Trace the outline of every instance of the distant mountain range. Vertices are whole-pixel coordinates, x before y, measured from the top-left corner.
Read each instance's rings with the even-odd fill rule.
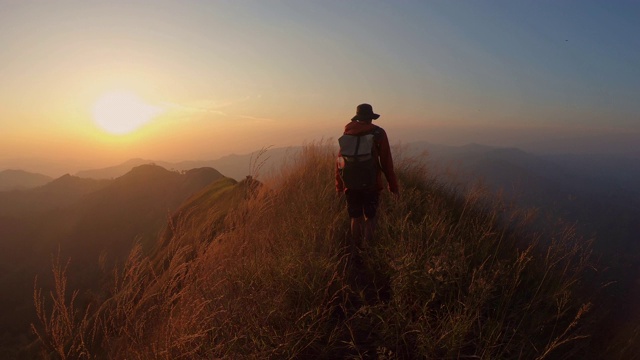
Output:
[[[257,151],[247,154],[238,155],[234,154],[228,155],[215,160],[189,161],[176,162],[176,163],[161,161],[141,159],[132,159],[118,165],[105,168],[80,171],[75,175],[82,178],[105,179],[111,179],[121,176],[129,171],[134,167],[144,164],[154,164],[170,170],[183,171],[195,168],[208,167],[217,169],[223,174],[228,177],[233,178],[239,181],[250,175],[255,177],[259,173],[263,174],[277,168],[289,158],[293,158],[300,149],[297,147],[287,147],[269,149],[261,155],[261,151]]]
[[[602,154],[617,156],[640,158],[640,132],[631,130],[626,132],[605,132],[600,134],[582,135],[557,134],[554,136],[547,136],[547,140],[541,140],[525,142],[521,142],[518,147],[532,153],[548,155],[557,154],[583,155]]]
[[[469,179],[480,176],[489,184],[513,189],[514,185],[509,179],[503,178],[502,170],[508,178],[515,175],[506,169],[485,169],[487,162],[501,162],[503,166],[510,164],[518,168],[533,172],[548,180],[561,181],[599,183],[598,187],[617,186],[640,193],[640,157],[632,155],[629,151],[626,155],[604,154],[566,154],[561,152],[542,155],[537,155],[514,148],[500,148],[476,144],[461,146],[452,146],[440,145],[424,142],[415,142],[402,146],[407,154],[414,155],[426,152],[430,163],[438,168],[454,168],[463,172]],[[79,171],[74,175],[81,178],[98,179],[114,179],[127,173],[134,167],[145,164],[155,164],[169,170],[184,171],[195,168],[208,167],[215,168],[228,177],[241,181],[248,175],[264,175],[277,170],[286,161],[295,157],[300,147],[270,148],[260,156],[258,151],[246,154],[232,154],[213,160],[199,160],[175,162],[136,158],[111,167]],[[32,188],[43,185],[53,179],[45,175],[16,170],[0,171],[0,191]]]
[[[4,191],[26,189],[41,186],[53,180],[53,178],[45,175],[19,170],[13,170],[9,169],[9,170],[0,171],[0,191]]]
[[[513,148],[496,148],[474,144],[461,147],[450,147],[421,143],[413,143],[408,150],[409,155],[426,153],[427,162],[436,173],[448,182],[466,186],[479,181],[494,191],[499,191],[522,206],[536,208],[562,221],[578,224],[578,228],[586,237],[596,237],[596,249],[611,254],[620,254],[621,249],[639,248],[640,219],[640,159],[625,156],[607,155],[535,155]]]
[[[432,171],[449,183],[456,183],[460,186],[481,182],[492,190],[501,192],[522,206],[535,207],[566,222],[578,222],[582,232],[589,237],[608,238],[599,242],[599,250],[614,253],[630,244],[639,244],[637,236],[640,232],[640,223],[637,216],[640,212],[640,158],[629,155],[579,155],[571,154],[535,155],[516,148],[499,148],[477,144],[461,146],[449,146],[420,142],[404,145],[396,155],[398,162],[402,156],[412,157],[426,162]],[[154,163],[169,169],[184,171],[193,167],[204,166],[214,167],[226,176],[240,181],[250,174],[257,175],[256,167],[260,166],[260,174],[267,174],[276,170],[288,160],[294,158],[300,147],[270,149],[258,158],[258,152],[240,155],[233,154],[216,160],[204,161],[187,161],[176,163],[138,159],[133,159],[117,166],[80,172],[76,175],[83,178],[104,179],[114,178],[129,171],[135,166],[146,163]]]
[[[617,244],[633,243],[640,232],[636,214],[640,213],[640,158],[629,155],[615,155],[607,154],[583,155],[567,154],[535,155],[516,148],[499,148],[477,144],[458,146],[437,145],[425,142],[415,142],[403,146],[396,156],[416,157],[428,164],[433,171],[446,177],[446,181],[464,185],[480,182],[517,200],[520,205],[539,208],[570,222],[579,221],[586,234],[615,235],[608,242]],[[233,154],[215,160],[170,162],[142,159],[133,159],[115,166],[78,172],[75,177],[61,178],[53,182],[83,181],[87,191],[102,185],[95,180],[115,179],[143,164],[154,164],[169,170],[184,172],[194,168],[205,167],[215,168],[226,176],[239,181],[250,175],[257,177],[276,171],[300,151],[300,147],[270,149],[262,153],[258,151],[241,155]],[[14,211],[44,207],[51,202],[56,203],[55,196],[71,201],[77,194],[60,191],[49,191],[44,188],[41,195],[36,192],[21,197],[21,201],[2,202],[3,196],[0,191],[0,215],[9,202]],[[29,174],[32,178],[38,174]],[[79,185],[75,191],[81,191]]]

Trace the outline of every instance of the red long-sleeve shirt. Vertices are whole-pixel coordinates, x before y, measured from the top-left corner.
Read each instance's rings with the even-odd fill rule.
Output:
[[[399,193],[398,182],[394,170],[392,157],[389,143],[385,130],[371,123],[352,121],[345,126],[344,135],[359,135],[372,132],[375,128],[379,128],[379,134],[374,140],[379,160],[379,164],[377,174],[377,189],[380,193],[384,188],[384,184],[382,178],[382,174],[384,173],[391,192],[395,193]],[[341,177],[337,163],[336,168],[335,184],[337,192],[344,192],[346,189]]]

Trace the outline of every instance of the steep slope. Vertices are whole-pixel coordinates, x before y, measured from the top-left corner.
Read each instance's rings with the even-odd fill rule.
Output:
[[[0,269],[4,270],[0,278],[0,326],[7,331],[7,346],[15,346],[18,338],[26,339],[29,322],[33,321],[32,288],[34,277],[39,274],[39,283],[48,287],[52,282],[50,274],[52,255],[58,254],[63,261],[71,257],[69,285],[93,290],[100,289],[105,270],[109,274],[114,264],[123,263],[134,242],[138,242],[149,248],[165,226],[170,215],[184,201],[211,183],[224,177],[214,169],[196,169],[182,173],[175,172],[153,165],[143,165],[114,180],[102,180],[84,179],[66,175],[40,188],[8,194],[14,197],[10,203],[4,203],[0,215],[0,244],[3,250],[0,254]]]
[[[529,232],[530,213],[505,210],[505,206],[478,191],[459,193],[429,178],[425,169],[411,161],[397,161],[404,196],[396,201],[383,196],[376,241],[361,253],[348,253],[348,224],[342,199],[333,190],[333,147],[312,145],[303,148],[298,159],[261,187],[251,180],[237,184],[218,182],[192,198],[177,211],[154,253],[147,257],[137,246],[114,283],[105,287],[111,291],[106,300],[93,305],[101,310],[88,320],[77,318],[79,331],[85,331],[83,339],[96,339],[80,344],[77,338],[63,338],[39,326],[43,346],[55,352],[55,344],[64,344],[64,348],[112,358],[128,357],[147,358],[357,358],[378,356],[384,358],[540,358],[588,355],[585,321],[590,306],[580,286],[588,265],[586,261],[588,248],[571,230],[551,226],[544,232]],[[41,316],[45,324],[51,321],[44,311]]]

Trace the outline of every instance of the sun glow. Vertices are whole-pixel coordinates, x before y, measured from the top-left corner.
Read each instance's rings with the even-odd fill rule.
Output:
[[[95,103],[92,110],[92,116],[97,125],[109,133],[117,135],[124,135],[132,132],[149,122],[155,117],[165,111],[162,108],[148,104],[142,99],[134,93],[126,91],[114,91],[102,95]]]

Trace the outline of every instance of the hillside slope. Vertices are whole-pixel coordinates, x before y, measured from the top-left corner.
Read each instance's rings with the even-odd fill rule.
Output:
[[[282,170],[282,175],[264,182],[218,183],[194,196],[172,218],[169,228],[152,254],[147,255],[137,246],[99,303],[93,305],[85,317],[78,316],[68,332],[47,331],[71,316],[69,300],[57,302],[53,311],[45,305],[51,301],[40,294],[38,302],[42,324],[37,326],[43,350],[110,358],[222,358],[395,358],[399,359],[442,358],[519,358],[538,359],[593,355],[588,336],[591,305],[584,280],[588,266],[588,245],[569,228],[549,226],[548,232],[528,231],[533,213],[510,210],[476,190],[462,194],[431,179],[425,169],[408,160],[396,163],[404,194],[397,202],[384,196],[376,242],[362,253],[348,254],[348,225],[343,201],[333,190],[333,147],[312,144],[302,150],[299,158]],[[58,290],[64,290],[64,282],[58,281]],[[64,275],[62,266],[55,271]]]
[[[94,180],[65,175],[41,187],[28,190],[0,193],[0,288],[0,327],[4,332],[0,344],[0,350],[4,358],[12,358],[11,352],[22,342],[30,340],[29,323],[35,320],[33,309],[33,278],[38,275],[38,283],[49,288],[53,283],[50,274],[52,255],[57,255],[64,259],[71,258],[69,284],[96,293],[101,287],[106,273],[110,274],[114,264],[123,264],[134,242],[150,248],[167,223],[169,216],[190,196],[223,177],[217,170],[208,168],[195,169],[181,173],[166,170],[158,166],[143,165],[114,180]]]

